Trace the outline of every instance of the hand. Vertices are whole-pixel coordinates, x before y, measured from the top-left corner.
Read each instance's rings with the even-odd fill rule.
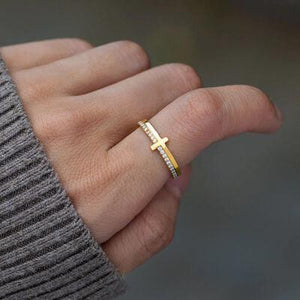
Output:
[[[191,169],[189,164],[205,147],[220,139],[245,132],[272,132],[277,130],[281,123],[281,114],[262,91],[250,86],[230,86],[202,89],[199,77],[191,67],[180,64],[169,64],[149,69],[149,60],[143,49],[133,42],[121,41],[94,48],[87,42],[75,39],[63,39],[3,47],[1,52],[16,83],[25,108],[33,127],[61,181],[79,214],[90,229],[92,234],[121,272],[128,272],[145,261],[172,241],[180,197],[187,186]],[[182,175],[178,180],[169,179],[170,174],[159,154],[150,150],[150,141],[143,131],[137,127],[137,121],[145,118],[149,119],[161,135],[170,139],[168,145],[182,169]]]

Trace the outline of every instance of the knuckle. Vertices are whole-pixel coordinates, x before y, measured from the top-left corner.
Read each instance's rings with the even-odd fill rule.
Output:
[[[195,92],[195,94],[193,98],[192,96],[188,102],[188,108],[190,109],[191,113],[194,111],[199,115],[206,115],[210,117],[214,117],[217,113],[218,115],[221,109],[222,109],[223,105],[222,101],[218,95],[212,92],[208,89],[204,90],[205,89],[200,89]]]
[[[67,38],[69,39],[64,39],[64,42],[67,46],[69,48],[72,50],[76,51],[85,50],[91,49],[93,46],[87,41],[83,39],[77,38]]]
[[[32,74],[30,70],[21,70],[19,71],[18,71],[13,74],[13,78],[18,88],[18,91],[24,103],[28,103],[39,102],[40,98],[46,95],[43,85],[38,82],[33,82],[32,78]]]
[[[51,137],[55,136],[54,127],[54,123],[52,123],[52,117],[47,114],[41,114],[34,116],[32,119],[32,124],[35,134],[39,140],[43,143],[47,143]]]
[[[125,40],[117,42],[118,46],[122,53],[123,53],[126,55],[130,55],[135,58],[138,62],[138,64],[144,67],[144,68],[148,68],[150,65],[150,60],[148,55],[142,46],[141,46],[135,42],[128,40]]]
[[[201,79],[194,68],[188,65],[180,63],[173,63],[165,65],[168,67],[168,68],[171,74],[176,76],[181,83],[182,84],[187,87],[188,91],[193,89],[198,88],[201,86]]]
[[[50,111],[40,117],[37,117],[33,122],[33,126],[35,130],[37,137],[43,141],[49,142],[55,138],[71,136],[76,136],[82,132],[85,127],[85,124],[87,120],[83,111],[75,107],[70,109],[63,108],[57,111]]]
[[[199,128],[202,127],[208,128],[214,132],[221,129],[222,125],[222,119],[223,103],[221,99],[215,94],[208,90],[200,89],[189,93],[186,96],[184,105],[186,105],[182,111],[183,114],[181,128],[183,128],[183,134],[188,138],[194,139],[199,133]]]
[[[152,220],[144,218],[144,224],[142,232],[140,233],[140,237],[139,239],[141,243],[142,248],[152,256],[161,250],[169,245],[173,239],[175,230],[175,221],[170,219],[169,217],[162,213],[161,214],[157,214],[155,218],[151,215]]]
[[[80,132],[84,129],[87,122],[87,117],[82,109],[79,108],[75,106],[70,109],[64,109],[59,115],[58,124],[57,128],[62,134],[67,135],[73,135],[80,134]]]

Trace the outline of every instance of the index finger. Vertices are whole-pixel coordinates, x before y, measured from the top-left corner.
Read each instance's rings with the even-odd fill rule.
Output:
[[[279,112],[264,93],[258,89],[248,86],[227,86],[221,87],[194,90],[180,97],[156,114],[150,121],[161,137],[169,137],[168,147],[176,159],[181,168],[190,162],[206,147],[212,143],[226,137],[246,132],[256,132],[267,133],[276,131],[281,126],[281,116]],[[110,217],[114,215],[114,211],[122,210],[122,216],[118,215],[118,219],[110,222],[114,224],[125,224],[137,214],[160,189],[170,176],[169,171],[159,153],[150,150],[151,143],[142,129],[138,128],[110,150],[109,155],[113,164],[119,165],[124,172],[118,176],[118,181],[127,183],[118,185],[118,193],[121,197],[108,206],[112,213],[106,212]]]

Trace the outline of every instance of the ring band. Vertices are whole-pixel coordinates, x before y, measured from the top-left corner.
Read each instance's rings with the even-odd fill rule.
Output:
[[[180,169],[174,157],[166,145],[166,142],[168,142],[168,138],[167,137],[161,138],[157,131],[153,127],[150,122],[145,119],[146,120],[139,121],[138,124],[143,130],[151,140],[153,143],[150,147],[152,151],[157,150],[158,150],[161,156],[164,160],[170,171],[172,176],[174,179],[178,177],[181,173]]]

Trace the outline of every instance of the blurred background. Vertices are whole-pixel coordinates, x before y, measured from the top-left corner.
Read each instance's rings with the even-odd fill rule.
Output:
[[[171,246],[144,265],[127,276],[130,291],[119,299],[194,300],[300,300],[300,84],[300,0],[256,0],[206,0],[125,1],[101,0],[97,1],[15,0],[0,0],[0,46],[35,40],[60,37],[80,37],[97,45],[120,39],[128,39],[138,42],[147,50],[154,65],[170,62],[183,62],[191,65],[199,72],[206,86],[233,84],[250,84],[262,88],[283,111],[285,118],[284,126],[279,133],[269,136],[249,134],[215,144],[200,154],[194,164],[194,175],[190,187],[183,200],[177,226],[177,233]]]

